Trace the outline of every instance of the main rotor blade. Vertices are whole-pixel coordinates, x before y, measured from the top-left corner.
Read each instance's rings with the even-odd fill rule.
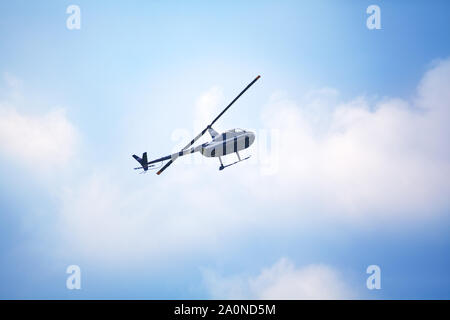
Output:
[[[209,126],[210,127],[228,110],[235,102],[237,100],[241,97],[241,95],[247,91],[260,77],[260,75],[258,75],[241,93],[237,96],[235,98],[217,117],[213,120]]]
[[[171,160],[165,164],[157,173],[157,175],[160,175],[167,167],[173,163],[173,160]]]
[[[260,78],[260,74],[237,96],[233,100],[206,128],[200,133],[189,143],[181,150],[184,150],[190,147],[199,139],[205,134],[208,129],[237,101],[240,97],[244,93]]]

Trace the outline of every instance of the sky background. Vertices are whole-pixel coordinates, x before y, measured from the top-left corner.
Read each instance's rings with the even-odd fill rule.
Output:
[[[260,1],[74,1],[0,1],[0,299],[96,298],[151,299],[264,298],[450,299],[450,228],[450,158],[448,121],[450,114],[450,55],[448,1]],[[138,164],[130,156],[147,151],[150,158],[157,158],[179,150],[222,110],[259,73],[262,78],[214,125],[217,131],[243,127],[256,132],[256,142],[241,155],[252,155],[250,160],[218,172],[219,160],[202,158],[200,154],[180,159],[159,177],[152,172],[142,176],[132,169]],[[81,267],[81,290],[66,289],[66,269],[70,264]],[[366,8],[373,3],[381,8],[381,30],[368,30]],[[81,8],[81,29],[68,30],[66,8],[73,3]],[[381,290],[367,290],[368,265],[381,267]],[[227,164],[236,160],[234,154],[223,158]]]

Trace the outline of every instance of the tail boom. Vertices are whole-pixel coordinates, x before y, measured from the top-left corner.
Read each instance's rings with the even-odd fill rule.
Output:
[[[164,171],[167,167],[175,161],[178,157],[197,152],[201,151],[202,146],[192,148],[188,149],[166,156],[156,159],[149,161],[147,159],[147,152],[145,152],[141,158],[136,155],[132,155],[134,159],[140,163],[141,165],[142,166],[134,169],[144,169],[144,171],[147,171],[149,167],[151,167],[156,163],[165,161],[167,160],[171,160],[165,164],[164,167],[160,169],[157,173],[158,175]]]

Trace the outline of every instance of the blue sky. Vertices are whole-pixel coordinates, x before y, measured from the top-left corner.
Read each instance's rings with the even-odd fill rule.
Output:
[[[291,298],[326,298],[449,299],[449,186],[448,101],[450,43],[446,40],[450,24],[447,15],[450,5],[445,1],[285,1],[209,2],[128,1],[121,4],[104,1],[17,1],[0,5],[0,298],[252,298],[280,297],[280,291],[289,292]],[[216,125],[218,131],[236,127],[254,129],[258,142],[244,154],[252,154],[252,159],[219,173],[216,159],[202,159],[200,155],[178,161],[161,176],[136,174],[131,154],[147,151],[152,159],[179,149],[259,73],[262,77]],[[67,290],[65,269],[74,263],[82,269],[82,290]],[[373,263],[382,269],[382,290],[366,289],[366,268]],[[67,7],[73,3],[81,8],[81,30],[66,29]],[[366,8],[373,3],[381,8],[381,30],[368,30]],[[269,157],[263,150],[266,135]]]

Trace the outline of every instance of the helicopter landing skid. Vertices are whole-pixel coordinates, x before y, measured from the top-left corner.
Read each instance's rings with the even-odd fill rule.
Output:
[[[221,161],[221,167],[220,165],[219,170],[222,170],[228,167],[236,164],[245,160],[246,160],[250,158],[250,156],[247,157],[243,159],[239,159],[239,160],[227,165],[223,165]]]

